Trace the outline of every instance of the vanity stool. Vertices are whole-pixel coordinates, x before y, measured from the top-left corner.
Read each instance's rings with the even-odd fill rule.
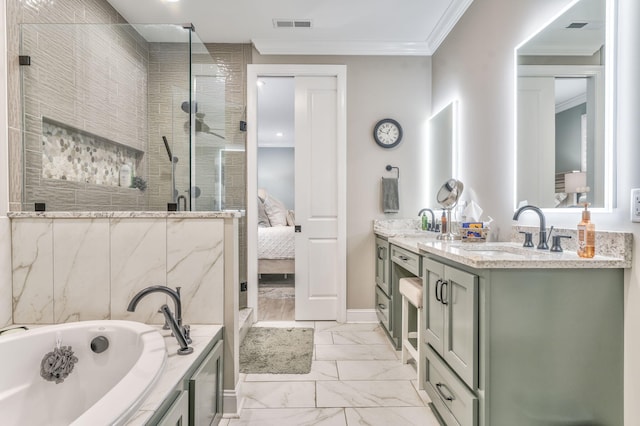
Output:
[[[421,378],[422,376],[420,357],[421,337],[421,314],[423,310],[423,286],[422,279],[417,277],[410,278],[401,278],[399,281],[399,291],[402,296],[402,333],[401,342],[402,360],[403,364],[408,362],[409,358],[413,358],[416,363],[418,382],[421,388],[422,382]],[[416,332],[409,332],[409,304],[416,308],[417,315]],[[409,341],[410,338],[417,339],[417,349]]]

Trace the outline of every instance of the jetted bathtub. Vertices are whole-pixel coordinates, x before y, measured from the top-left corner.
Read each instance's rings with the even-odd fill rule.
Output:
[[[5,425],[92,425],[122,425],[134,414],[150,391],[163,370],[167,355],[163,338],[158,331],[145,324],[128,321],[105,320],[79,322],[40,327],[21,332],[0,335],[0,356],[2,372],[0,376],[0,424]],[[62,347],[71,346],[77,361],[68,376],[60,383],[45,380],[41,375],[41,363],[45,355],[53,351],[58,340]],[[109,345],[101,354],[91,350],[91,342],[98,336],[105,336]],[[104,339],[100,339],[102,348],[93,348],[99,351],[104,348]]]

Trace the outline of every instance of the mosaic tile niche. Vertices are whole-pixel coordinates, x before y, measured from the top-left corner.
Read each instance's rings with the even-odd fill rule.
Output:
[[[51,120],[43,118],[42,151],[42,177],[48,179],[54,179],[108,186],[120,186],[120,168],[126,165],[130,166],[132,176],[138,176],[137,171],[142,160],[143,152],[97,136],[72,128]]]

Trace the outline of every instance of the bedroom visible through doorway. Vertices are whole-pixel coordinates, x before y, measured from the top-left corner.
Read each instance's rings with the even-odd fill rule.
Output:
[[[262,77],[258,80],[257,101],[257,148],[258,216],[258,321],[291,321],[295,319],[295,125],[295,82],[293,77]]]

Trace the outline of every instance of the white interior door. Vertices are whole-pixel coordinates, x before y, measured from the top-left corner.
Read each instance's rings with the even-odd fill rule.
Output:
[[[346,67],[342,65],[305,65],[255,64],[248,66],[247,87],[247,238],[248,306],[253,307],[256,319],[258,315],[257,250],[257,110],[257,82],[260,76],[285,76],[294,77],[296,82],[295,108],[296,122],[296,137],[295,148],[296,164],[295,191],[296,221],[302,231],[296,235],[296,289],[295,320],[336,320],[342,322],[346,320]]]
[[[547,206],[554,206],[555,182],[555,98],[554,77],[518,77],[518,120],[517,124],[518,156],[517,170],[519,176],[527,176],[527,179],[518,179],[517,195],[520,197],[526,194],[528,204]],[[517,202],[524,201],[518,198]]]
[[[295,267],[296,275],[295,294],[295,320],[337,320],[339,297],[339,255],[338,223],[339,217],[338,152],[337,79],[333,75],[319,77],[295,77],[295,129],[296,138],[295,159],[296,181],[295,187],[296,211],[296,232]]]

